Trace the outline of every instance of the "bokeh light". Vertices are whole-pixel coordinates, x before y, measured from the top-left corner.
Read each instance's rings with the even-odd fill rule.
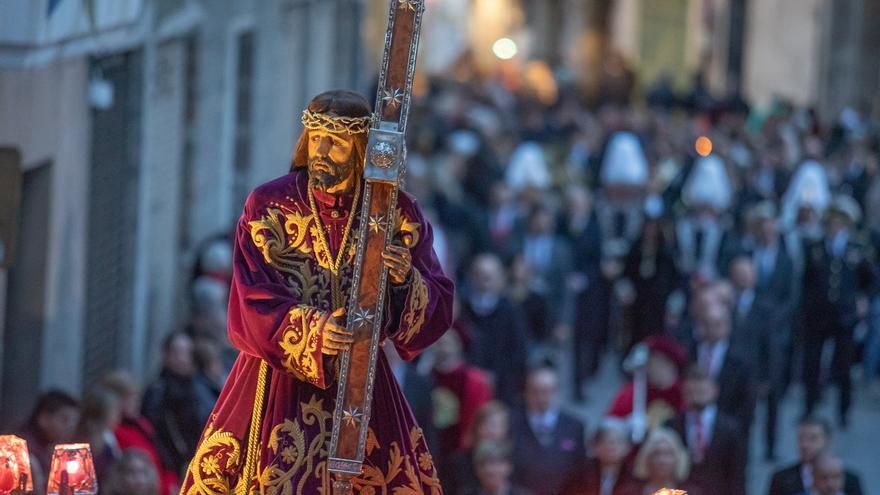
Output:
[[[701,136],[696,140],[695,147],[696,151],[699,156],[705,157],[709,156],[712,152],[713,148],[713,144],[710,138],[705,136]]]
[[[516,56],[518,52],[518,48],[515,42],[509,38],[501,38],[494,43],[493,48],[493,53],[499,58],[503,60],[509,60]]]

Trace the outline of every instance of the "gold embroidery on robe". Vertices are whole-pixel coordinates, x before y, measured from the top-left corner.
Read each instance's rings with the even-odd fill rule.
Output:
[[[331,432],[332,412],[323,410],[323,401],[313,394],[309,401],[300,403],[300,418],[292,420],[286,419],[271,430],[268,446],[276,460],[260,473],[260,494],[269,495],[285,495],[302,494],[308,479],[320,480],[319,494],[331,495],[331,474],[325,469]],[[386,471],[365,462],[363,474],[352,480],[354,488],[362,495],[380,494],[385,495],[421,495],[425,493],[423,486],[429,487],[429,495],[440,494],[440,483],[437,477],[432,458],[428,452],[421,429],[414,425],[409,432],[410,451],[418,453],[416,460],[403,454],[397,441],[391,443],[388,450],[388,465]],[[381,447],[373,430],[369,428],[366,449],[368,456]],[[301,425],[318,426],[318,433],[309,441],[306,436],[306,429]],[[401,487],[396,479],[403,475],[407,483]],[[395,487],[389,492],[389,485]],[[294,479],[298,481],[294,487]]]
[[[298,306],[289,311],[289,325],[283,330],[279,344],[284,354],[282,364],[286,370],[298,376],[311,383],[316,384],[320,377],[318,364],[315,354],[317,352],[322,315],[313,309],[306,306]]]
[[[405,246],[412,250],[417,245],[420,239],[420,224],[409,219],[405,216],[398,207],[396,217],[395,234],[403,238]]]
[[[269,465],[260,475],[260,493],[267,495],[289,495],[303,493],[303,487],[310,477],[321,479],[321,486],[317,492],[327,495],[331,495],[330,483],[326,468],[326,460],[315,463],[317,459],[326,459],[328,454],[327,446],[330,438],[330,424],[332,413],[323,409],[323,401],[313,395],[308,403],[300,402],[301,419],[295,420],[286,420],[271,430],[269,446],[277,461]],[[320,431],[307,443],[305,433],[299,421],[308,426],[318,425]],[[293,484],[295,478],[299,478],[296,488]]]
[[[417,269],[413,268],[413,278],[411,282],[408,307],[403,317],[403,322],[407,326],[406,330],[399,339],[403,344],[409,343],[412,339],[421,329],[425,321],[425,316],[427,305],[429,301],[429,290],[421,274]]]
[[[314,293],[324,286],[313,279],[303,278],[301,274],[309,269],[304,258],[315,260],[321,268],[330,271],[333,263],[332,253],[320,242],[314,242],[321,235],[318,229],[322,228],[316,220],[313,214],[304,215],[280,205],[270,209],[258,220],[247,222],[251,229],[251,238],[254,244],[262,252],[265,262],[281,272],[292,275],[297,278],[288,277],[288,283],[297,282],[293,285],[295,294],[303,296]],[[354,257],[356,250],[356,238],[350,243],[346,256],[349,260]],[[405,223],[406,229],[412,229],[413,224]],[[415,237],[418,238],[418,224],[414,224],[416,232]]]
[[[410,451],[415,452],[420,452],[416,460],[411,459],[409,455],[402,454],[401,449],[396,441],[391,443],[387,450],[388,458],[387,469],[383,470],[366,462],[363,466],[363,472],[359,477],[352,479],[353,487],[362,495],[389,494],[389,485],[395,486],[391,489],[392,495],[424,495],[423,485],[430,489],[430,495],[440,495],[440,483],[437,477],[431,456],[428,452],[425,444],[422,430],[414,425],[410,431]],[[381,447],[373,430],[369,428],[366,446],[367,457],[376,449]],[[394,481],[402,474],[406,479],[406,484],[401,486]]]
[[[324,300],[328,297],[330,292],[327,288],[330,283],[330,278],[327,271],[319,270],[315,273],[313,272],[310,264],[306,262],[295,262],[297,271],[291,273],[287,278],[287,282],[291,292],[305,305],[317,306],[319,301]]]
[[[241,458],[240,442],[230,433],[220,430],[214,431],[212,425],[205,431],[204,438],[189,467],[189,473],[192,478],[192,484],[184,495],[227,495],[231,492],[232,480],[239,473]]]
[[[308,235],[314,235],[314,215],[304,215],[280,206],[276,208],[270,208],[260,219],[249,222],[251,239],[254,244],[261,252],[266,263],[285,275],[285,279],[290,290],[304,304],[314,305],[315,301],[327,296],[328,276],[322,272],[314,273],[307,260],[314,259],[326,270],[330,267],[325,263],[326,257],[316,244],[314,252],[311,242],[307,242]]]
[[[247,222],[251,229],[251,238],[257,248],[261,250],[266,262],[287,273],[293,272],[296,268],[290,263],[294,253],[308,254],[312,252],[310,243],[306,242],[306,234],[310,226],[314,224],[314,219],[312,215],[303,215],[289,209],[269,208],[266,213],[258,220]]]

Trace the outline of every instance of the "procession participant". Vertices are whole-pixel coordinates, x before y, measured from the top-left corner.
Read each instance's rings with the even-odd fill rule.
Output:
[[[670,337],[661,334],[646,338],[644,342],[649,351],[647,362],[645,366],[646,378],[646,388],[644,409],[649,429],[657,426],[661,426],[678,414],[685,411],[685,406],[682,389],[681,374],[688,361],[687,352],[677,341]],[[623,385],[612,401],[608,414],[614,417],[632,419],[633,412],[639,407],[636,403],[636,384],[634,380]]]
[[[371,116],[368,100],[350,91],[329,91],[313,98],[302,118],[305,129],[297,145],[290,173],[257,188],[248,198],[236,230],[233,279],[230,296],[229,331],[230,342],[241,351],[199,443],[198,451],[191,463],[181,493],[189,495],[212,493],[330,493],[332,482],[328,470],[328,447],[337,392],[336,376],[342,354],[354,340],[343,320],[352,281],[362,183],[362,171]],[[411,195],[399,194],[395,241],[381,255],[389,277],[384,345],[394,345],[403,359],[412,359],[451,326],[453,283],[444,275],[432,247],[433,233]],[[424,439],[383,355],[379,354],[362,475],[351,480],[356,490],[390,491],[414,484],[424,493],[440,493],[439,482]],[[346,420],[358,422],[360,411],[347,413]]]
[[[838,420],[842,426],[846,426],[851,402],[851,387],[850,370],[853,360],[855,344],[854,335],[855,327],[867,314],[867,296],[871,294],[875,283],[873,271],[873,253],[871,247],[864,244],[857,237],[855,229],[860,220],[861,213],[858,205],[851,197],[842,195],[834,197],[826,213],[825,237],[806,246],[805,266],[803,280],[803,315],[804,343],[803,377],[805,385],[805,412],[810,415],[821,397],[822,349],[826,340],[833,340],[835,345],[831,371],[839,386]]]
[[[723,160],[715,155],[697,158],[682,190],[682,202],[687,213],[676,221],[676,238],[678,251],[679,268],[683,274],[689,275],[699,271],[713,276],[722,272],[726,264],[726,258],[729,247],[731,227],[728,213],[733,201],[733,188]]]
[[[638,137],[630,132],[618,132],[611,135],[605,148],[599,173],[600,189],[597,194],[591,219],[583,234],[575,242],[573,249],[580,260],[576,268],[585,275],[586,287],[577,294],[574,324],[574,377],[576,398],[582,398],[585,383],[598,369],[602,352],[614,339],[610,332],[613,326],[612,308],[617,306],[622,291],[619,284],[625,268],[625,260],[641,232],[644,216],[642,207],[649,175],[647,159]]]

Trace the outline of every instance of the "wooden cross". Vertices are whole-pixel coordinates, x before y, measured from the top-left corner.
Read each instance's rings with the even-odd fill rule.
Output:
[[[364,460],[377,358],[382,327],[388,274],[380,256],[393,238],[398,190],[405,168],[406,151],[404,138],[410,106],[418,45],[425,0],[391,0],[374,117],[370,132],[364,171],[365,184],[361,210],[352,289],[347,306],[347,327],[354,332],[355,341],[349,350],[341,354],[336,406],[334,411],[328,470],[334,474],[334,495],[352,494],[351,478],[359,475]]]

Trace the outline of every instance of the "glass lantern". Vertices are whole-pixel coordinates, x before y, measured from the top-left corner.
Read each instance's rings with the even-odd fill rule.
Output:
[[[97,483],[93,460],[89,444],[62,444],[55,447],[51,465],[47,493],[49,495],[95,495],[97,491]]]
[[[26,440],[13,435],[1,435],[0,440],[0,495],[9,495],[33,491],[30,461]]]

